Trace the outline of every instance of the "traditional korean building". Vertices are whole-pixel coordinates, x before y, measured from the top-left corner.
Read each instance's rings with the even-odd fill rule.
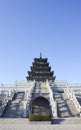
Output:
[[[7,85],[1,84],[0,89],[0,117],[9,118],[20,118],[24,117],[25,118],[29,118],[29,116],[33,114],[36,115],[42,114],[46,115],[50,115],[52,119],[56,119],[74,117],[80,117],[81,115],[81,84],[76,85],[69,85],[67,81],[56,81],[56,76],[54,75],[54,71],[51,70],[51,67],[48,61],[48,58],[43,58],[41,54],[39,58],[34,58],[34,59],[30,68],[30,72],[29,70],[27,73],[26,81],[16,81],[15,84],[11,85]]]

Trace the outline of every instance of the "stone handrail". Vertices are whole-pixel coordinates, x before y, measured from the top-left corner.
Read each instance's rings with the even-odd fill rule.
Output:
[[[23,117],[28,117],[29,115],[29,110],[30,102],[32,98],[32,93],[34,89],[35,86],[35,82],[33,82],[30,86],[29,90],[27,90],[29,91],[25,93],[26,97],[25,95],[25,100],[23,102],[23,108],[24,106],[23,113]]]
[[[48,81],[46,81],[46,85],[48,89],[49,93],[49,100],[51,108],[52,114],[52,118],[58,117],[57,116],[57,104],[55,100],[54,102],[53,93],[53,92],[49,85]]]

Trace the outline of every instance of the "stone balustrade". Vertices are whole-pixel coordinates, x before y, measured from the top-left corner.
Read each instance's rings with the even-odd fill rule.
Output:
[[[67,89],[64,90],[64,91],[67,95],[69,99],[73,101],[76,107],[77,111],[78,111],[80,116],[81,116],[81,106],[78,101],[74,93],[71,89],[70,90],[68,86]]]

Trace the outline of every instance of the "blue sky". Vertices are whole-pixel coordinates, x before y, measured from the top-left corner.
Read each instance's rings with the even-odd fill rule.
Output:
[[[41,52],[43,57],[47,57],[50,64],[55,72],[56,78],[58,80],[66,80],[70,83],[81,83],[81,0],[0,0],[0,83],[12,84],[17,80],[24,80],[26,79],[27,71],[29,71],[33,61],[33,58],[38,57],[40,56],[40,52]]]

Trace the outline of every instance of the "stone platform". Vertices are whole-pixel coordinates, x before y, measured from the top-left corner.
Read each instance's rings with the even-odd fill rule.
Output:
[[[21,118],[17,119],[6,118],[4,119],[5,118],[2,119],[1,117],[0,122],[0,130],[70,130],[68,129],[75,130],[81,130],[81,120],[76,119],[79,121],[77,125],[76,120],[74,121],[76,122],[72,122],[71,120],[71,125],[69,121],[68,124],[62,124],[64,123],[60,124],[50,124],[50,122],[32,122],[34,123],[28,121],[30,120],[27,119],[19,119]]]

